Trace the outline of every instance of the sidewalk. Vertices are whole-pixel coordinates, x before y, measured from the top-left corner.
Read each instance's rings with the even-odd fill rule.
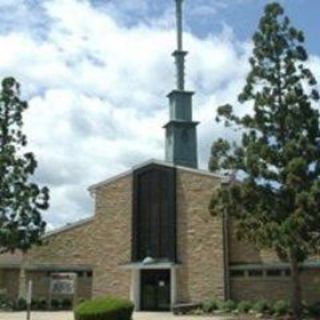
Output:
[[[206,316],[202,317],[203,316],[173,316],[172,313],[151,313],[139,312],[134,314],[133,320],[183,320],[230,320],[233,318],[227,317],[217,317],[209,316],[211,317]],[[71,312],[32,312],[31,316],[31,320],[74,320],[73,313]],[[9,312],[8,313],[0,312],[0,320],[26,320],[26,312],[17,312],[13,313]]]

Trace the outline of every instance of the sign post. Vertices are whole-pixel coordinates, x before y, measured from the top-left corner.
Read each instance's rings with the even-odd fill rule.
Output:
[[[27,320],[30,320],[31,318],[31,311],[32,295],[32,280],[30,280],[28,281],[27,296]]]

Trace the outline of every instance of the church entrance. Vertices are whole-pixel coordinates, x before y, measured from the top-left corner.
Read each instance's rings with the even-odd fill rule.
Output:
[[[170,270],[165,270],[151,269],[149,270],[141,270],[141,311],[170,311]]]

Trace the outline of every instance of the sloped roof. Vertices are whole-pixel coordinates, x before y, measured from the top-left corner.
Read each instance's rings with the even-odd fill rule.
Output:
[[[93,216],[91,217],[86,218],[76,221],[77,222],[68,223],[67,225],[57,228],[46,233],[43,238],[46,238],[55,235],[55,234],[70,230],[88,223],[92,221],[93,221],[94,217]]]
[[[229,177],[209,172],[209,171],[198,169],[191,168],[182,166],[178,166],[168,162],[152,159],[151,159],[147,161],[139,164],[124,172],[118,175],[113,176],[95,184],[91,185],[88,189],[90,192],[94,192],[99,187],[107,185],[119,179],[127,176],[131,174],[136,170],[152,164],[169,167],[173,167],[178,169],[179,170],[187,172],[190,172],[195,174],[207,176],[219,179],[226,182],[229,181]]]

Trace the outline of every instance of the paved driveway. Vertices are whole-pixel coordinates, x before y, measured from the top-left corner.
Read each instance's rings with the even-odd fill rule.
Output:
[[[176,317],[169,313],[146,313],[143,312],[139,313],[135,313],[133,319],[134,320],[173,320],[171,319],[179,320],[194,320],[192,319],[201,320],[226,320],[229,318],[213,317],[206,317],[182,316]],[[33,312],[31,316],[31,320],[74,320],[72,312]],[[0,313],[0,320],[26,320],[26,312],[19,312],[17,313]]]

